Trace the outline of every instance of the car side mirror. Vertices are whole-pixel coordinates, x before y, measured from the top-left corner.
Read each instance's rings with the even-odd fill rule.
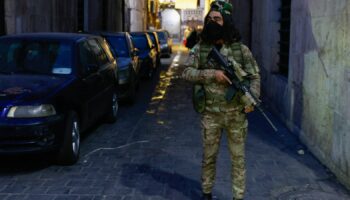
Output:
[[[139,54],[139,49],[138,48],[134,48],[133,50],[133,54],[134,56],[138,56]]]

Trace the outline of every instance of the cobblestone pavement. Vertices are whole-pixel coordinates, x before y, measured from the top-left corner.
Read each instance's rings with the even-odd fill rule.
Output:
[[[182,64],[188,55],[179,48],[175,48],[180,51],[170,59],[164,59],[162,69],[158,71],[159,76],[150,81],[141,82],[139,98],[134,105],[125,105],[121,107],[118,121],[113,124],[104,124],[97,126],[87,134],[82,142],[81,158],[75,166],[59,166],[53,165],[42,156],[1,158],[0,175],[0,200],[119,200],[144,200],[175,200],[200,199],[201,192],[200,188],[201,142],[199,116],[192,110],[191,93],[191,84],[178,78],[183,69]],[[283,200],[341,200],[350,199],[348,191],[338,183],[333,175],[317,161],[279,121],[268,113],[279,129],[278,133],[273,132],[259,113],[255,112],[249,115],[249,134],[247,144],[247,188],[246,199],[251,200],[276,199]],[[216,184],[213,192],[216,199],[225,200],[232,199],[229,170],[230,163],[226,139],[223,137],[218,160]],[[304,155],[300,150],[304,148]]]

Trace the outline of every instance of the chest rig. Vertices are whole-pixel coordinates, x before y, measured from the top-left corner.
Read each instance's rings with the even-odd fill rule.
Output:
[[[232,44],[226,49],[228,51],[226,56],[230,57],[232,56],[235,61],[241,65],[243,70],[245,71],[245,62],[243,54],[241,47],[241,43],[237,42]],[[205,44],[201,44],[199,48],[199,69],[211,69],[216,68],[207,64],[207,57],[209,53],[213,46]]]
[[[203,84],[194,84],[193,89],[193,98],[192,98],[195,111],[199,113],[201,113],[205,110],[206,104],[206,98],[205,90]],[[244,58],[243,53],[241,47],[241,43],[235,43],[230,45],[230,46],[231,47],[224,49],[228,51],[225,56],[229,57],[233,57],[234,60],[241,65],[244,70]],[[212,47],[211,45],[201,44],[199,47],[199,68],[197,69],[214,69],[215,67],[216,66],[209,65],[207,62],[207,57]]]

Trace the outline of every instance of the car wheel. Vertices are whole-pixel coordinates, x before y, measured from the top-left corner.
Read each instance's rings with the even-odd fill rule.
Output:
[[[107,116],[107,122],[112,123],[114,123],[117,119],[118,112],[119,108],[118,97],[115,91],[112,95],[111,99],[111,103]]]
[[[57,156],[57,163],[63,165],[72,165],[76,163],[79,158],[80,148],[80,133],[78,117],[76,113],[72,111],[68,113],[67,113],[66,117],[65,128],[64,132],[62,145],[60,147]]]

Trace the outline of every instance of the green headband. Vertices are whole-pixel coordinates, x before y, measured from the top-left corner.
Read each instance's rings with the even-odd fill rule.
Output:
[[[228,15],[232,14],[233,8],[232,4],[226,2],[222,0],[215,0],[217,1],[213,1],[210,6],[210,10],[213,10],[218,11],[222,14],[228,14]]]

